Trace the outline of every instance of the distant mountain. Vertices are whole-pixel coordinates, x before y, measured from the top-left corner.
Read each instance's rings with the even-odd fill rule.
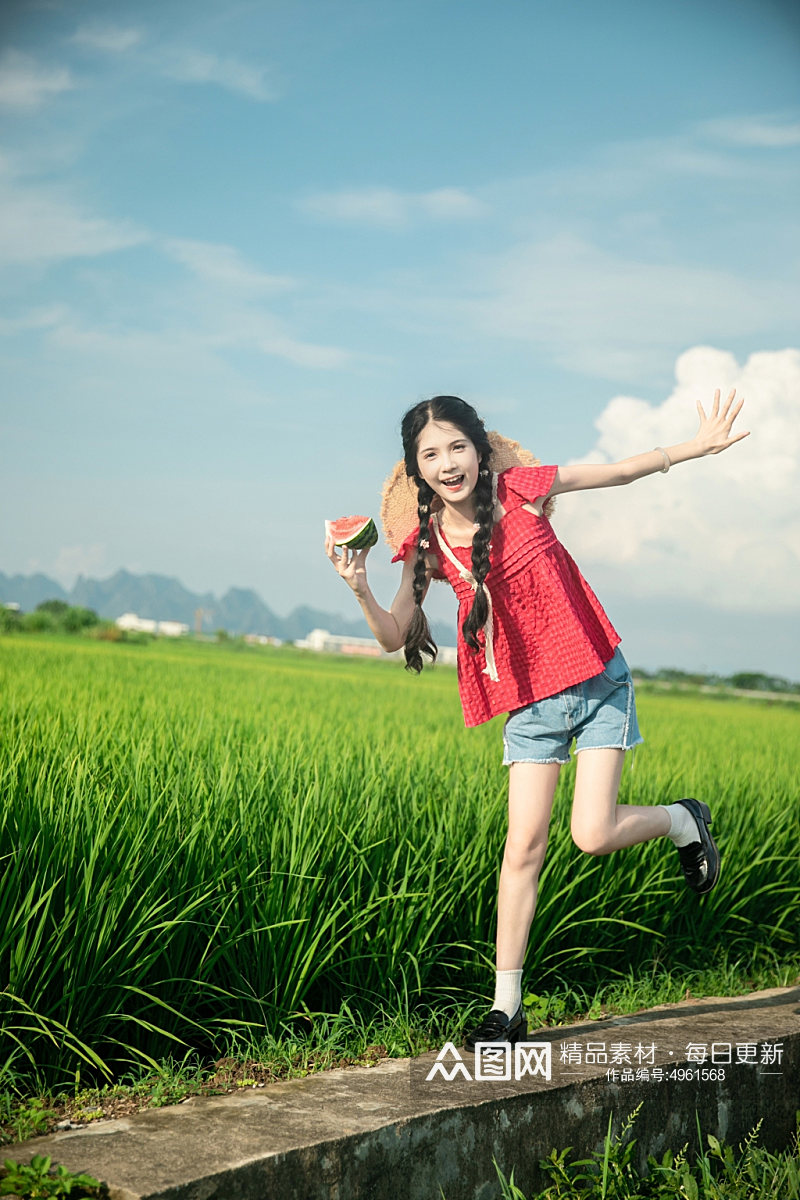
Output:
[[[68,598],[71,603],[92,609],[104,618],[115,619],[125,612],[133,612],[142,618],[183,621],[194,628],[195,609],[214,610],[218,604],[212,594],[195,594],[186,589],[178,580],[156,574],[136,575],[121,569],[106,580],[101,581],[79,576]],[[214,628],[221,626],[219,620]]]
[[[26,576],[19,575],[7,576],[0,572],[0,603],[14,603],[19,605],[22,611],[31,611],[41,602],[48,599],[57,599],[69,602],[69,595],[58,583],[41,574]]]
[[[340,615],[329,613],[306,606],[301,606],[294,609],[283,622],[286,632],[285,636],[287,640],[296,640],[306,636],[308,632],[316,628],[327,629],[331,634],[350,636],[369,636],[369,629],[363,620],[349,621]]]
[[[182,621],[194,631],[196,610],[203,609],[203,629],[208,632],[223,628],[233,635],[248,633],[268,635],[290,642],[305,637],[315,628],[323,628],[332,633],[350,636],[369,636],[369,629],[363,620],[350,621],[340,615],[305,606],[296,607],[285,619],[277,616],[253,589],[231,588],[219,600],[211,593],[192,593],[176,579],[156,574],[136,575],[121,569],[106,580],[96,580],[80,576],[69,593],[55,581],[41,574],[8,576],[0,571],[0,603],[17,603],[23,611],[30,611],[43,601],[55,598],[96,611],[101,617],[114,620],[127,611],[144,618]],[[443,623],[433,622],[433,635],[439,645],[453,645],[456,631]]]
[[[290,641],[286,634],[282,632],[285,622],[274,613],[252,589],[230,588],[216,604],[211,597],[209,608],[211,612],[210,621],[213,628],[224,628],[233,633],[263,633]]]

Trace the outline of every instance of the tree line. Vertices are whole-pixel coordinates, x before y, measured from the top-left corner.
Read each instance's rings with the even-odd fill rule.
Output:
[[[751,671],[734,673],[728,677],[713,673],[706,674],[667,668],[652,672],[639,668],[633,668],[631,673],[639,679],[676,685],[693,686],[727,687],[742,690],[781,693],[800,693],[800,683],[793,682],[783,677],[763,672]]]
[[[21,612],[18,608],[0,607],[0,633],[11,633],[15,632],[28,633],[59,633],[78,634],[92,632],[96,635],[107,632],[109,627],[116,629],[114,623],[103,619],[92,609],[71,605],[61,599],[52,599],[41,602],[31,612]]]
[[[126,640],[124,633],[113,622],[103,619],[92,609],[71,605],[59,598],[42,601],[33,611],[24,613],[17,609],[0,607],[0,632],[87,634],[111,640]],[[644,681],[691,687],[706,686],[765,692],[795,694],[800,693],[800,684],[776,675],[758,671],[737,672],[729,676],[691,672],[670,668],[650,672],[642,668],[633,668],[633,674]],[[230,635],[224,630],[218,630],[217,641],[227,640]]]

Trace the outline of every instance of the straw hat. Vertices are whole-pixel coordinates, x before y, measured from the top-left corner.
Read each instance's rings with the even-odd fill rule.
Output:
[[[403,542],[419,525],[417,485],[406,473],[405,462],[402,458],[394,467],[383,487],[380,516],[386,541],[396,554]],[[516,441],[507,438],[495,431],[489,431],[487,435],[492,449],[488,465],[491,470],[498,473],[515,466],[531,467],[540,465],[540,460]],[[551,498],[544,507],[545,514],[549,516],[555,501]]]

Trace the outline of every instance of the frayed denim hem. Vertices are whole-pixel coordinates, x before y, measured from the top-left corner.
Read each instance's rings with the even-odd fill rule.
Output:
[[[631,752],[630,769],[634,770],[636,749],[643,743],[645,738],[641,737],[630,746],[616,745],[601,746],[593,747],[587,746],[575,748],[574,753],[576,756],[583,751],[597,749],[616,749],[624,751],[626,753]]]
[[[569,758],[565,759],[555,758],[548,758],[544,759],[514,759],[507,761],[503,759],[503,765],[509,767],[515,763],[540,765],[544,765],[556,763],[560,765],[566,765],[570,762]]]

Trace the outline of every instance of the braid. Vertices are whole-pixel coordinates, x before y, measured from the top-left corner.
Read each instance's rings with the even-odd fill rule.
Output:
[[[405,644],[406,669],[420,673],[424,666],[423,653],[433,662],[437,655],[437,647],[433,640],[427,618],[422,608],[422,601],[427,581],[426,552],[429,547],[430,509],[434,494],[433,490],[423,481],[417,477],[418,500],[419,532],[414,570],[413,589],[415,605],[411,621],[406,635]]]
[[[473,651],[477,651],[481,648],[476,635],[483,628],[488,616],[488,605],[484,585],[484,581],[490,567],[489,547],[494,520],[494,494],[492,473],[481,465],[481,469],[475,489],[475,512],[478,528],[473,538],[472,551],[472,571],[477,587],[472,607],[462,626],[462,630],[465,640]]]

